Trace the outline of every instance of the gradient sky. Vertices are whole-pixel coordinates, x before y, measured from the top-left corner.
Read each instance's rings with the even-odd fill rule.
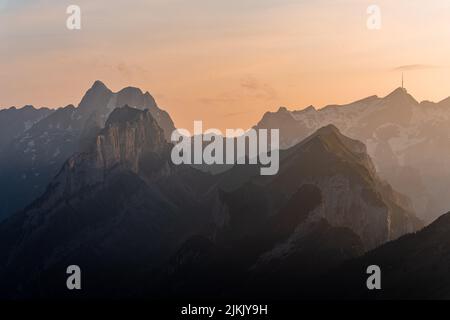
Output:
[[[97,78],[115,91],[128,85],[137,86],[153,95],[160,106],[169,112],[178,127],[191,128],[193,120],[203,120],[206,127],[227,128],[248,127],[256,123],[266,111],[285,106],[291,109],[301,109],[311,104],[318,107],[334,103],[344,103],[375,94],[384,96],[400,85],[401,71],[405,71],[406,87],[418,100],[441,100],[450,95],[450,0],[381,0],[375,1],[353,0],[139,0],[0,0],[0,107],[26,105],[56,107],[78,103],[84,93]],[[67,5],[78,4],[82,11],[82,31],[68,31],[65,26]],[[382,28],[378,31],[367,30],[367,6],[378,4],[382,11]]]

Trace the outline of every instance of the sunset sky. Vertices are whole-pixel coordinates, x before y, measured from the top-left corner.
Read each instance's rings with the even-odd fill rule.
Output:
[[[206,127],[227,128],[246,128],[256,123],[266,111],[285,106],[291,109],[301,109],[311,104],[320,108],[327,104],[344,103],[375,94],[384,96],[400,85],[401,73],[405,71],[406,87],[418,100],[442,100],[450,95],[450,0],[380,0],[376,1],[352,0],[113,0],[0,0],[0,107],[26,105],[57,107],[79,103],[81,97],[97,78],[115,91],[126,86],[137,86],[153,95],[160,106],[169,112],[178,127],[191,128],[193,120],[203,120]],[[66,7],[72,4],[80,5],[82,12],[82,30],[72,32],[66,28]],[[381,30],[369,30],[365,24],[369,16],[366,11],[370,4],[380,5],[382,15]]]

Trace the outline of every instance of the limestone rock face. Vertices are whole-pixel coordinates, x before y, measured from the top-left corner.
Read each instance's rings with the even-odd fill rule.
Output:
[[[122,108],[115,109],[106,123],[105,129],[97,136],[96,143],[96,162],[98,167],[105,168],[110,168],[118,164],[123,164],[132,170],[133,172],[138,173],[140,160],[145,152],[160,153],[167,149],[166,140],[165,142],[164,134],[148,111],[141,112],[141,111],[126,106]]]
[[[53,194],[66,197],[95,186],[103,182],[106,175],[113,170],[129,170],[144,177],[150,174],[149,166],[154,172],[168,164],[168,156],[169,146],[164,137],[164,133],[148,111],[144,111],[125,106],[113,111],[106,122],[105,128],[100,131],[92,145],[84,152],[75,154],[68,159],[59,173],[50,185]]]

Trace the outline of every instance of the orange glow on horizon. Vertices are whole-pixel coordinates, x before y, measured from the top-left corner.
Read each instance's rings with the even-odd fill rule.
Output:
[[[206,126],[218,128],[248,128],[255,124],[266,111],[276,111],[281,105],[291,109],[302,109],[310,105],[320,108],[328,104],[344,104],[372,95],[385,96],[401,84],[401,72],[405,72],[405,86],[416,99],[438,101],[450,96],[450,75],[448,71],[450,52],[450,4],[443,0],[425,2],[418,0],[378,1],[382,11],[382,29],[376,32],[366,28],[368,2],[348,0],[334,1],[244,1],[239,4],[212,3],[202,0],[184,3],[176,0],[97,2],[82,0],[79,4],[83,11],[83,29],[72,33],[64,28],[65,5],[52,1],[0,11],[0,107],[26,105],[57,107],[78,103],[83,93],[98,79],[115,91],[127,86],[135,86],[151,93],[161,107],[169,112],[177,127],[191,128],[193,120],[203,120]]]

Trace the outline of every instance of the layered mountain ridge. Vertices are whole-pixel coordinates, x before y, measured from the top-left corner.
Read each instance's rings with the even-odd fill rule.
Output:
[[[81,151],[90,146],[100,130],[104,127],[107,118],[114,109],[126,105],[142,110],[148,109],[163,130],[166,140],[168,140],[175,127],[168,113],[158,107],[154,99],[148,92],[144,93],[138,88],[128,87],[114,93],[101,82],[97,80],[86,93],[77,107],[71,105],[52,111],[48,110],[48,115],[39,119],[32,126],[10,141],[0,154],[0,178],[1,184],[9,187],[0,196],[0,220],[10,214],[19,209],[39,196],[64,163],[73,153]]]
[[[329,124],[333,124],[347,136],[361,141],[367,146],[368,152],[373,160],[379,174],[390,183],[393,187],[411,198],[415,210],[421,218],[429,222],[433,220],[439,215],[450,207],[448,190],[447,186],[450,179],[450,167],[447,161],[450,157],[450,152],[448,148],[448,128],[450,124],[450,111],[448,99],[435,103],[427,101],[419,103],[403,88],[398,88],[384,98],[373,96],[345,105],[330,105],[318,110],[311,106],[305,109],[297,111],[289,111],[284,107],[273,113],[268,111],[254,128],[280,128],[280,144],[282,148],[288,148],[296,144],[318,129]]]
[[[322,128],[302,143],[282,153],[279,174],[275,176],[252,176],[254,167],[248,166],[249,173],[236,183],[224,183],[234,179],[236,168],[216,177],[187,166],[174,166],[170,160],[170,144],[165,140],[164,133],[150,112],[124,106],[113,111],[105,122],[105,126],[84,150],[71,156],[41,196],[24,210],[13,215],[0,224],[0,278],[3,283],[1,294],[12,297],[65,296],[69,293],[59,284],[67,264],[76,263],[83,266],[90,288],[86,297],[160,296],[164,294],[184,294],[185,286],[178,283],[178,275],[185,274],[189,259],[181,258],[189,251],[195,256],[202,254],[205,260],[198,263],[211,263],[210,275],[216,281],[214,286],[198,287],[203,293],[213,289],[229,294],[229,283],[225,280],[235,276],[248,284],[267,272],[267,266],[275,263],[278,271],[297,267],[307,275],[316,273],[308,267],[313,260],[323,272],[401,234],[418,229],[418,223],[409,211],[387,194],[377,177],[363,144],[345,137],[333,126]],[[303,258],[317,243],[318,238],[328,242],[327,249],[319,253],[306,264]],[[330,235],[338,236],[342,241],[331,241]],[[205,248],[210,248],[209,253],[202,253]],[[216,256],[222,256],[218,266]]]
[[[0,226],[0,257],[2,261],[0,268],[2,287],[0,296],[19,297],[36,296],[43,289],[37,284],[44,279],[48,279],[48,287],[44,290],[46,295],[59,294],[62,288],[52,276],[57,270],[70,261],[77,261],[94,275],[91,296],[108,295],[108,286],[100,280],[102,272],[111,282],[113,291],[117,284],[113,279],[124,282],[130,279],[125,296],[131,294],[136,283],[132,281],[126,271],[131,269],[142,280],[147,269],[154,267],[164,259],[182,239],[194,232],[199,232],[206,223],[203,216],[206,210],[200,200],[203,196],[202,186],[209,177],[202,173],[193,175],[193,169],[188,166],[174,167],[170,162],[170,147],[164,137],[164,133],[148,110],[143,111],[126,106],[114,110],[107,120],[106,124],[89,147],[69,158],[41,196],[25,209],[6,219]]]
[[[414,215],[409,202],[405,197],[392,190],[388,184],[379,178],[363,144],[359,142],[343,136],[335,126],[330,125],[320,129],[300,143],[280,154],[280,170],[277,175],[268,177],[256,176],[250,178],[243,186],[236,188],[228,188],[232,195],[247,193],[245,206],[252,198],[255,202],[255,206],[259,208],[258,215],[265,211],[267,216],[273,215],[275,210],[280,210],[284,202],[289,200],[302,185],[314,185],[320,189],[321,197],[321,206],[316,208],[313,215],[317,218],[325,218],[332,226],[349,228],[360,237],[366,249],[371,249],[385,242],[396,238],[403,234],[414,231],[420,228],[422,224]],[[261,191],[268,202],[265,208],[261,209]],[[227,215],[239,215],[240,209]],[[237,176],[232,172],[227,174],[232,177]]]
[[[406,147],[417,147],[416,142],[423,143],[431,150],[445,141],[428,140],[431,133],[424,129],[432,127],[443,134],[448,101],[419,103],[401,87],[385,98],[370,97],[346,106],[332,106],[319,110],[311,106],[301,111],[289,111],[283,107],[273,114],[266,114],[258,127],[280,128],[284,150],[280,151],[280,170],[275,176],[260,176],[259,165],[237,165],[225,172],[215,175],[207,174],[187,165],[174,166],[169,157],[172,146],[168,141],[162,114],[149,94],[135,88],[126,88],[115,94],[97,80],[77,108],[71,105],[52,112],[23,133],[16,155],[22,153],[43,161],[51,155],[53,169],[48,171],[48,182],[30,205],[0,222],[0,297],[11,299],[59,297],[71,298],[74,294],[65,288],[67,265],[77,264],[82,267],[84,289],[78,298],[203,297],[257,298],[328,297],[449,297],[445,273],[447,217],[443,217],[421,231],[423,224],[413,213],[423,198],[407,198],[386,180],[389,169],[409,172],[397,162],[419,167],[430,158],[425,155],[413,162],[408,150],[403,154],[397,149],[399,136],[409,141]],[[380,264],[387,273],[382,286],[388,288],[385,295],[368,295],[364,287],[367,264]],[[414,173],[407,175],[410,187],[419,187],[425,171],[421,169],[419,177]],[[419,279],[418,290],[409,290],[408,281]],[[442,180],[436,179],[438,185],[446,180],[444,167]],[[342,274],[351,281],[343,284]],[[394,155],[385,151],[386,143]],[[40,148],[46,156],[36,154]],[[423,137],[416,134],[425,130]],[[429,275],[420,275],[422,269]]]

